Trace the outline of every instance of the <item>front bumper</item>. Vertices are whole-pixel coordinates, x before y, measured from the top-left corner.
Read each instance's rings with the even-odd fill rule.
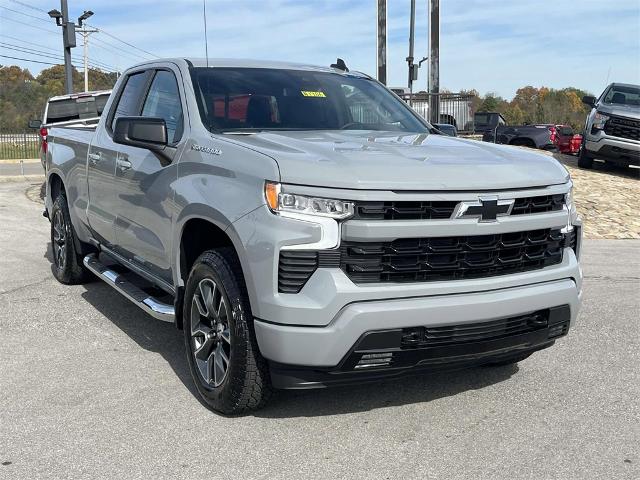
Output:
[[[315,367],[336,367],[341,363],[363,335],[375,331],[414,327],[456,325],[469,325],[473,323],[511,317],[527,313],[565,305],[569,307],[569,324],[575,321],[580,307],[580,293],[575,280],[567,279],[519,287],[472,293],[353,303],[344,307],[336,318],[326,327],[304,327],[270,323],[256,319],[255,330],[262,355],[269,360],[281,364]]]
[[[633,165],[640,165],[640,142],[632,140],[609,136],[602,132],[595,134],[590,134],[586,135],[584,147],[589,154],[596,158],[627,163]]]

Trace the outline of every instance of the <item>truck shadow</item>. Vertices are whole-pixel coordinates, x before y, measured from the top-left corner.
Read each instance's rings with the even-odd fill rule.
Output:
[[[640,179],[640,168],[632,166],[627,168],[623,166],[597,160],[593,163],[593,167],[587,170],[583,169],[579,169],[577,162],[577,156],[569,155],[554,152],[553,157],[564,165],[578,169],[583,172],[591,172],[595,174],[605,174],[615,176],[622,178]]]
[[[495,368],[478,368],[453,372],[411,376],[365,385],[306,391],[277,391],[269,404],[262,410],[253,413],[254,416],[265,418],[287,418],[323,416],[366,411],[393,406],[427,402],[440,398],[451,396],[467,391],[480,389],[506,380],[519,370],[517,366]],[[86,291],[81,294],[83,298],[145,350],[160,354],[173,370],[178,378],[197,400],[201,402],[192,380],[186,360],[182,334],[171,324],[158,321],[147,315],[108,286],[100,282],[84,284]]]

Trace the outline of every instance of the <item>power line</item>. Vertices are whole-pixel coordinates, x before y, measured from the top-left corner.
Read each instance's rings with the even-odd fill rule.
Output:
[[[103,29],[100,28],[95,26],[96,25],[92,25],[86,24],[89,26],[98,30],[102,33],[128,46],[144,53],[153,57],[160,58],[159,56],[148,51],[140,48],[113,35]]]
[[[48,14],[49,13],[45,10],[31,5],[18,0],[9,0],[9,1],[17,4],[22,6],[33,10],[42,12],[46,14]]]
[[[48,65],[62,65],[59,63],[55,63],[45,62],[16,57],[4,55],[0,54],[0,57],[5,58],[23,61]]]
[[[15,13],[28,17],[44,22],[49,23],[49,20],[43,19],[43,18],[32,15],[16,10],[0,5],[0,7],[9,11]]]
[[[17,23],[36,29],[38,29],[52,34],[59,35],[57,31],[34,25],[27,23],[8,17],[4,17],[4,20],[8,20]]]
[[[100,45],[93,45],[110,52],[116,55],[126,55],[135,60],[139,61],[140,59],[147,60],[147,58],[139,54],[127,51],[118,50],[119,47],[110,43],[106,42],[98,37],[94,37],[93,41],[102,44]],[[112,48],[109,48],[102,45],[104,45]]]
[[[39,55],[40,57],[57,60],[63,60],[59,55],[53,55],[39,50],[22,47],[2,42],[0,42],[0,48],[16,51],[23,53],[34,55]],[[105,66],[97,64],[98,63],[89,62],[91,67],[102,70],[106,71],[109,73],[115,73],[115,69],[110,66]],[[74,58],[75,66],[81,66],[80,60]]]
[[[58,50],[46,45],[41,44],[28,41],[24,40],[20,38],[0,33],[0,37],[4,37],[7,38],[27,44],[36,46],[47,49],[47,50],[56,51],[57,53]]]
[[[58,50],[45,45],[27,41],[19,38],[4,34],[0,34],[0,37],[4,37],[26,44],[31,45],[45,49],[53,52],[57,52]],[[101,61],[93,59],[88,62],[94,66],[98,67],[102,69],[109,69],[117,72],[117,68],[111,65]],[[3,42],[7,45],[11,45],[16,47],[29,48],[19,45],[12,44],[8,42]],[[39,53],[46,53],[41,51],[37,51],[36,49],[31,49]]]

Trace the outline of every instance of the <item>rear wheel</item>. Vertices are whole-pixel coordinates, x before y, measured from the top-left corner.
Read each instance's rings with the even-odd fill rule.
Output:
[[[53,273],[56,279],[61,283],[71,285],[85,283],[91,278],[90,272],[84,268],[82,256],[77,253],[76,246],[79,242],[75,235],[71,221],[66,197],[64,193],[60,193],[53,203],[51,214],[51,239],[53,259]]]
[[[197,259],[190,273],[185,292],[183,320],[185,344],[191,373],[200,396],[211,409],[227,414],[235,414],[262,407],[270,398],[271,388],[268,366],[259,351],[253,327],[251,310],[239,262],[234,252],[230,249],[208,250]]]

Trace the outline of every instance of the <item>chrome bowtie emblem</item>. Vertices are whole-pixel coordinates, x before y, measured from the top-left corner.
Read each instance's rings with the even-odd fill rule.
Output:
[[[478,201],[472,202],[460,202],[457,206],[452,216],[453,219],[462,218],[478,218],[480,222],[495,222],[499,216],[506,216],[510,214],[514,204],[514,199],[499,200],[497,196],[490,196],[488,197],[480,197]]]

